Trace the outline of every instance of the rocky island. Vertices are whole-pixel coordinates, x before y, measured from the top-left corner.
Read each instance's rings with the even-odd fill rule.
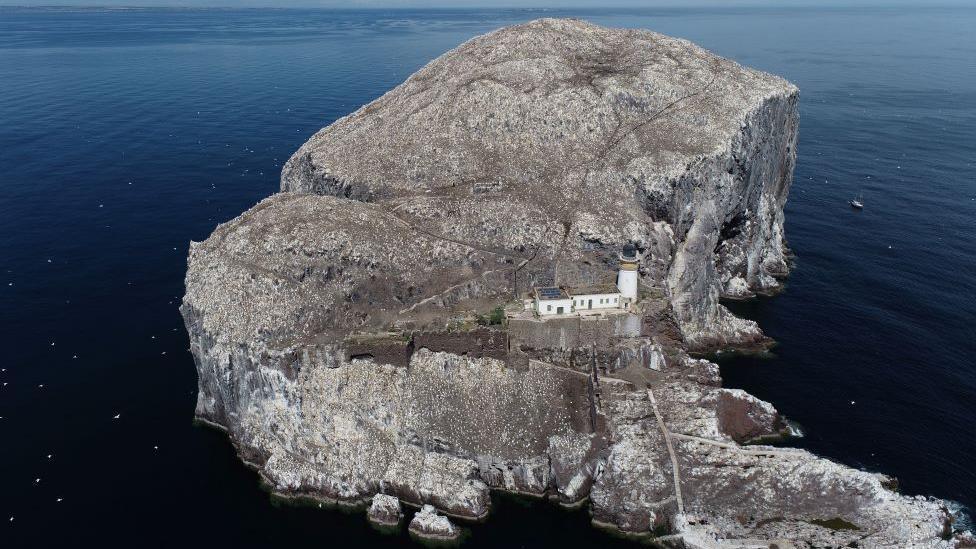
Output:
[[[785,80],[720,58],[689,42],[646,31],[609,29],[574,20],[542,19],[476,37],[431,62],[395,89],[318,132],[291,157],[282,170],[281,190],[191,246],[182,309],[200,379],[196,417],[226,430],[238,453],[279,494],[367,507],[374,522],[398,524],[401,504],[417,509],[410,532],[455,538],[455,522],[488,517],[492,489],[544,497],[565,505],[589,505],[593,523],[674,547],[954,547],[966,543],[941,500],[897,494],[892,478],[835,463],[800,450],[756,443],[784,432],[786,423],[773,406],[738,390],[722,389],[718,367],[699,353],[722,348],[758,348],[769,342],[755,323],[732,316],[719,300],[776,291],[789,269],[782,219],[796,156],[798,89]],[[626,245],[639,256],[637,295],[626,309],[564,311],[544,318],[530,310],[532,290],[612,283]]]

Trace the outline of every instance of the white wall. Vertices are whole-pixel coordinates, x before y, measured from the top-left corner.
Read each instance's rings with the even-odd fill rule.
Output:
[[[617,285],[621,292],[622,297],[633,299],[637,297],[638,275],[636,270],[622,269],[618,271]]]
[[[568,314],[573,311],[572,307],[573,303],[573,299],[565,298],[567,299],[545,300],[537,300],[537,311],[540,316],[553,315],[558,314],[557,312],[559,307],[563,307],[563,314]]]
[[[582,294],[573,296],[573,300],[575,304],[576,311],[583,311],[590,310],[589,305],[589,300],[592,300],[592,310],[602,309],[619,308],[621,305],[621,299],[620,294]]]

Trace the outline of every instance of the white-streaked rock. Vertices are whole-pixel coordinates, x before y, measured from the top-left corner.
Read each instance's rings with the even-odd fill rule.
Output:
[[[379,525],[386,526],[398,525],[403,516],[401,505],[399,499],[394,496],[379,493],[373,496],[367,515],[370,521]]]
[[[783,208],[791,184],[797,134],[797,88],[784,80],[719,57],[689,42],[648,31],[603,28],[580,20],[543,19],[481,35],[440,56],[388,93],[318,132],[290,158],[282,170],[282,191],[330,195],[379,204],[417,228],[533,261],[524,267],[523,290],[534,281],[552,280],[557,263],[560,277],[596,277],[625,241],[636,243],[647,259],[642,266],[643,283],[667,290],[687,341],[695,345],[750,344],[762,339],[756,324],[732,317],[718,302],[727,286],[737,294],[775,289],[787,269],[783,236]]]
[[[688,357],[686,349],[762,342],[758,325],[732,316],[718,298],[774,290],[787,270],[782,211],[792,179],[797,129],[797,89],[786,81],[712,55],[688,42],[645,31],[607,29],[579,21],[545,19],[480,36],[435,60],[391,92],[316,134],[290,159],[282,171],[282,189],[191,247],[182,309],[199,378],[196,417],[226,428],[239,453],[280,493],[362,504],[380,492],[425,509],[415,517],[418,532],[447,538],[457,531],[435,508],[453,516],[480,518],[490,510],[489,489],[555,496],[565,504],[591,500],[595,521],[632,533],[665,532],[684,547],[740,546],[747,540],[816,545],[948,547],[954,542],[941,536],[950,516],[941,502],[897,495],[882,476],[858,471],[802,452],[739,446],[743,441],[779,433],[784,421],[771,405],[742,392],[722,389],[717,365]],[[463,349],[436,352],[420,346],[396,360],[349,352],[351,336],[409,326],[444,328],[445,316],[500,303],[537,282],[599,282],[613,276],[619,247],[633,241],[642,250],[643,316],[587,322],[572,320],[506,334],[510,363]],[[686,513],[676,508],[680,488]]]
[[[440,540],[452,540],[457,539],[459,535],[459,531],[455,525],[445,516],[437,514],[436,508],[430,505],[424,505],[414,516],[409,525],[409,530],[411,533],[421,537]]]

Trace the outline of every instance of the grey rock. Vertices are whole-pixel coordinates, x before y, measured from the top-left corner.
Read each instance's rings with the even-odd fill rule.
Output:
[[[591,493],[594,521],[626,532],[667,531],[664,541],[679,547],[738,547],[752,543],[805,544],[837,547],[856,542],[858,547],[956,547],[956,540],[949,535],[951,517],[943,502],[926,498],[901,496],[890,490],[890,479],[882,475],[855,470],[797,449],[754,445],[742,446],[734,440],[742,434],[735,422],[733,432],[726,431],[721,401],[728,390],[683,383],[659,385],[651,390],[673,445],[674,459],[670,458],[664,431],[655,419],[654,405],[647,394],[615,383],[604,391],[612,437],[616,442]],[[772,408],[748,395],[745,400],[763,410],[755,416],[757,420]],[[778,422],[767,424],[764,434],[773,434]],[[674,465],[677,465],[679,490],[675,489]],[[689,401],[699,402],[699,406],[688,406]],[[728,398],[742,397],[734,392]]]
[[[409,525],[409,530],[411,533],[424,538],[439,540],[456,540],[459,536],[459,530],[455,526],[447,517],[437,514],[436,508],[430,505],[424,505],[414,516]]]
[[[398,498],[380,493],[373,496],[371,504],[368,510],[367,515],[370,521],[376,524],[384,526],[393,526],[398,524],[403,516],[402,509]]]
[[[569,505],[590,499],[595,522],[679,547],[739,546],[750,543],[833,545],[858,537],[860,546],[948,547],[962,539],[947,530],[951,516],[940,501],[896,495],[882,476],[854,470],[801,451],[740,445],[782,432],[785,422],[771,405],[740,391],[722,389],[717,365],[688,356],[687,350],[764,342],[756,324],[732,316],[717,300],[775,290],[787,270],[782,211],[791,182],[797,127],[797,88],[782,80],[715,56],[690,43],[645,31],[607,29],[578,21],[545,19],[480,36],[437,59],[388,94],[319,132],[290,159],[282,171],[282,189],[190,248],[183,313],[199,378],[196,417],[225,429],[240,454],[278,493],[362,504],[379,494],[424,507],[416,529],[436,536],[456,531],[445,516],[480,518],[489,513],[491,489],[550,496]],[[642,252],[642,301],[635,314],[590,321],[513,321],[503,330],[465,330],[464,316],[504,303],[535,283],[601,283],[613,276],[619,246],[634,242]]]
[[[315,134],[282,168],[282,191],[332,195],[379,204],[416,229],[450,237],[528,264],[523,267],[520,288],[541,280],[599,277],[623,242],[635,242],[644,254],[643,282],[668,292],[685,338],[694,345],[755,343],[763,337],[755,324],[733,317],[717,301],[724,293],[738,297],[775,289],[787,271],[782,211],[792,179],[797,131],[797,89],[786,81],[718,57],[688,42],[647,31],[609,29],[574,20],[544,19],[478,36],[435,60],[382,97]]]

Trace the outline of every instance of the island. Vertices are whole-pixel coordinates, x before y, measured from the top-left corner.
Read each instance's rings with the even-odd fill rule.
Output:
[[[719,367],[702,356],[719,349],[758,350],[771,343],[756,323],[732,315],[720,300],[776,292],[790,268],[783,212],[792,181],[798,131],[798,88],[778,77],[742,66],[683,40],[643,30],[609,29],[578,20],[542,19],[481,35],[440,56],[379,98],[316,133],[283,166],[280,190],[190,247],[182,311],[199,377],[196,418],[225,430],[240,456],[280,495],[362,507],[376,523],[400,524],[400,504],[415,509],[412,534],[456,538],[456,523],[490,518],[492,490],[549,498],[557,505],[588,505],[594,524],[672,547],[958,547],[972,540],[956,530],[943,500],[898,494],[894,479],[767,442],[788,433],[789,425],[773,406],[740,390],[722,388]]]

